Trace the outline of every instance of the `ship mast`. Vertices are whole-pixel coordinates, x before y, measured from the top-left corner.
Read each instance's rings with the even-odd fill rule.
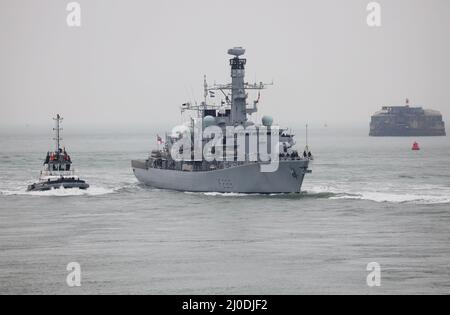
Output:
[[[61,140],[63,140],[60,135],[62,130],[62,129],[60,126],[61,123],[63,119],[60,115],[61,114],[57,114],[56,118],[53,118],[54,121],[55,119],[55,128],[53,129],[55,132],[55,138],[52,140],[55,140],[56,149],[56,153],[60,151],[60,144]]]
[[[234,56],[230,61],[232,82],[231,87],[232,100],[231,113],[231,121],[235,124],[242,124],[247,121],[246,104],[246,96],[244,83],[246,59],[239,57],[246,53],[244,48],[238,47],[228,50],[228,54]]]
[[[209,87],[205,75],[204,77],[204,101],[199,105],[193,105],[189,103],[183,104],[181,108],[183,113],[186,110],[198,111],[200,117],[201,117],[200,112],[204,112],[207,108],[219,110],[225,106],[230,109],[230,119],[229,121],[231,125],[244,125],[248,120],[248,115],[257,112],[257,105],[259,102],[260,94],[258,94],[258,100],[254,102],[254,106],[250,108],[247,107],[248,90],[256,90],[260,91],[266,89],[268,85],[273,85],[273,82],[268,84],[261,82],[252,84],[245,82],[245,67],[247,60],[239,57],[245,54],[245,49],[241,47],[236,47],[228,50],[228,54],[234,57],[229,60],[231,68],[231,74],[232,82],[227,84],[215,84]],[[207,100],[208,96],[214,97],[216,92],[220,92],[225,96],[225,100],[221,106],[208,105]],[[225,91],[231,91],[231,100],[229,97]]]

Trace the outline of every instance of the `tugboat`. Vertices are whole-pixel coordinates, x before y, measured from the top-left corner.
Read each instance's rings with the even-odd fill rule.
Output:
[[[166,134],[165,139],[157,136],[158,150],[153,150],[146,160],[132,160],[132,167],[134,174],[141,183],[152,187],[177,191],[262,194],[283,193],[300,193],[305,175],[311,173],[309,166],[313,156],[307,147],[303,156],[294,148],[295,136],[288,128],[280,128],[273,125],[273,117],[263,116],[260,124],[249,116],[258,112],[258,105],[260,101],[260,91],[265,89],[267,84],[261,82],[252,84],[245,81],[245,68],[247,59],[241,57],[246,52],[241,46],[228,50],[228,54],[232,56],[229,62],[231,69],[231,83],[209,85],[204,77],[204,101],[199,104],[184,103],[181,107],[182,112],[189,111],[194,114],[189,124],[174,129],[171,134]],[[248,104],[247,100],[252,90],[258,92],[258,97],[252,104]],[[261,157],[269,152],[267,146],[271,146],[269,160]],[[278,165],[268,172],[267,163]],[[180,140],[184,145],[179,146]],[[184,155],[181,159],[177,155]],[[225,135],[222,139],[219,135]]]
[[[89,185],[84,181],[79,179],[79,177],[75,175],[75,171],[72,166],[72,160],[65,148],[61,148],[60,144],[62,139],[60,135],[62,129],[60,125],[63,119],[59,114],[54,118],[56,125],[54,129],[55,133],[56,150],[53,152],[48,152],[45,160],[43,169],[40,174],[40,177],[38,182],[28,186],[27,192],[48,191],[54,189],[78,189],[85,190],[89,188]]]

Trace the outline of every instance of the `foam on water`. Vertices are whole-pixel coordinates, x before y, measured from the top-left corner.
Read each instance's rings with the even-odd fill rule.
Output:
[[[347,195],[331,197],[330,199],[336,199],[334,200],[343,199],[368,200],[382,203],[382,202],[405,203],[430,204],[443,204],[450,203],[450,197],[439,196],[423,195],[416,195],[406,194],[400,195],[384,193],[366,193],[368,192],[357,195]]]
[[[35,192],[28,192],[23,189],[19,190],[9,191],[1,191],[0,194],[7,196],[18,196],[22,195],[26,196],[49,197],[59,197],[82,196],[97,196],[109,194],[113,193],[117,190],[101,187],[91,187],[87,190],[73,189],[55,189],[47,191]]]
[[[450,203],[450,193],[448,188],[444,187],[439,187],[427,188],[434,191],[430,192],[428,190],[412,187],[410,190],[414,193],[378,191],[368,191],[347,189],[347,190],[329,186],[314,186],[299,194],[251,194],[239,193],[203,192],[185,192],[185,194],[202,195],[212,197],[258,197],[286,197],[311,198],[337,200],[343,200],[347,199],[352,200],[365,200],[380,203],[403,203],[426,204],[443,204]]]
[[[255,193],[233,193],[211,192],[184,192],[185,194],[198,195],[212,197],[227,197],[240,198],[245,197],[266,198],[271,198],[292,199],[313,198],[318,199],[323,198],[321,199],[326,199],[331,196],[334,196],[334,194],[326,192],[321,193],[305,192],[302,191],[301,193],[273,193],[269,194]]]
[[[344,187],[340,188],[331,186],[312,186],[308,191],[317,194],[330,193],[329,199],[336,200],[344,199],[359,200],[366,200],[381,203],[389,202],[394,203],[436,204],[443,204],[450,203],[450,189],[446,187],[433,186],[429,185],[422,187],[405,187],[400,191],[399,187],[387,189],[370,189],[369,186],[367,190]]]
[[[243,197],[250,196],[253,194],[237,193],[230,193],[212,192],[184,192],[185,194],[196,195],[201,195],[215,197]]]

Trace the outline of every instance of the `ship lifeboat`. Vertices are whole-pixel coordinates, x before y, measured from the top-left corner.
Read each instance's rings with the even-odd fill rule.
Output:
[[[420,151],[420,147],[418,143],[416,142],[415,141],[412,147],[412,150],[415,151]]]

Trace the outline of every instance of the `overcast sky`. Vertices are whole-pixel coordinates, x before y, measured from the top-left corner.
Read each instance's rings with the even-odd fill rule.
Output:
[[[407,96],[415,104],[440,110],[448,123],[450,114],[450,0],[379,0],[382,7],[382,27],[372,29],[366,24],[368,0],[260,0],[256,1],[230,0],[225,1],[205,0],[80,0],[82,24],[81,28],[69,28],[66,23],[68,0],[0,0],[0,122],[2,126],[46,125],[55,113],[60,112],[73,125],[172,125],[181,121],[179,106],[189,100],[202,101],[203,74],[207,75],[210,82],[227,82],[231,79],[226,50],[236,45],[247,48],[247,81],[274,81],[275,85],[261,95],[260,114],[270,114],[281,124],[302,125],[306,122],[313,124],[364,125],[369,123],[371,114],[384,105],[402,105]]]

